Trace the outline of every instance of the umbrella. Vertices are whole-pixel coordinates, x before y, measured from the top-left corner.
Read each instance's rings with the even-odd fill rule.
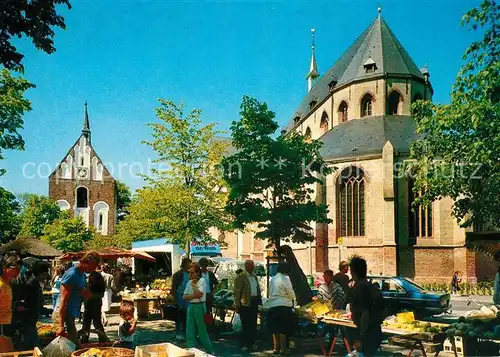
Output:
[[[140,259],[155,262],[156,260],[154,257],[145,252],[139,252],[128,250],[109,247],[111,248],[105,248],[98,251],[99,254],[102,259],[110,259],[127,258],[125,257]],[[67,260],[80,259],[87,251],[82,251],[84,252],[67,253],[60,257],[59,260]]]

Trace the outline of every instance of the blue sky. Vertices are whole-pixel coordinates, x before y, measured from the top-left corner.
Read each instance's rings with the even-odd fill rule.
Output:
[[[59,7],[66,20],[67,30],[56,30],[55,45],[58,51],[51,55],[38,51],[25,41],[17,42],[25,55],[26,78],[38,86],[27,93],[34,110],[25,116],[25,127],[22,134],[26,142],[26,150],[22,152],[6,152],[6,159],[0,165],[8,170],[0,180],[0,185],[15,193],[31,192],[41,194],[48,194],[48,176],[80,134],[83,121],[84,100],[88,101],[93,146],[119,179],[136,189],[144,184],[136,172],[147,169],[149,160],[155,159],[154,153],[140,141],[150,139],[150,131],[145,124],[155,120],[154,110],[158,98],[184,102],[188,108],[201,108],[204,122],[218,122],[221,130],[228,130],[232,121],[238,119],[240,99],[245,93],[267,102],[281,125],[285,125],[300,103],[307,90],[305,77],[310,59],[310,28],[316,28],[316,53],[320,74],[324,73],[376,17],[379,4],[382,8],[382,16],[419,67],[428,64],[437,102],[448,102],[452,84],[462,62],[461,57],[468,44],[477,36],[458,26],[462,14],[480,2],[471,0],[463,1],[372,1],[361,0],[339,1],[223,1],[215,2],[185,1],[73,1],[71,12]]]

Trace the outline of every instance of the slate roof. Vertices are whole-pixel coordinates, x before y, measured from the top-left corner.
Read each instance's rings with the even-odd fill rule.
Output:
[[[339,124],[320,138],[324,145],[320,150],[324,160],[328,160],[358,158],[365,156],[381,154],[384,146],[387,141],[391,141],[395,151],[399,153],[409,153],[410,146],[414,141],[418,139],[412,117],[399,115],[394,116],[390,115],[384,115],[382,116],[370,116],[352,120]]]
[[[310,102],[314,100],[319,104],[330,94],[330,83],[336,82],[332,89],[334,90],[356,80],[368,79],[372,77],[377,77],[383,74],[387,74],[410,75],[418,78],[424,80],[424,76],[416,65],[383,19],[379,15],[375,21],[363,32],[347,50],[334,64],[316,83],[305,97],[286,128],[287,131],[292,129],[295,125],[294,119],[297,115],[302,119],[308,115],[311,110],[309,107]],[[376,68],[374,72],[366,73],[364,65],[370,57],[375,62]]]

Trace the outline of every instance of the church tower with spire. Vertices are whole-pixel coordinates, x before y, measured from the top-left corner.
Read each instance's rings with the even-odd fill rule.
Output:
[[[87,226],[92,227],[99,233],[105,236],[114,234],[117,215],[117,197],[116,182],[92,146],[90,125],[87,102],[84,104],[84,120],[81,134],[49,178],[49,197],[58,204],[61,210],[69,210],[72,216],[81,217]]]
[[[319,76],[319,73],[317,68],[317,64],[315,56],[315,44],[314,40],[315,34],[315,28],[311,29],[312,39],[312,52],[310,64],[310,68],[307,76],[308,90],[308,92],[310,92],[316,80]]]

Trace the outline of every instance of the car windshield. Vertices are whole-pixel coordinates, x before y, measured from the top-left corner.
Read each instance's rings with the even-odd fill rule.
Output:
[[[410,284],[410,285],[418,290],[425,291],[425,289],[421,286],[416,283],[412,280],[408,278],[404,278],[404,280]]]

